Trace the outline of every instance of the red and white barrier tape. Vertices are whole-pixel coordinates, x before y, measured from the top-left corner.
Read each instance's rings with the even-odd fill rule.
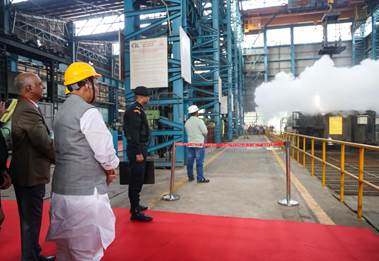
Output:
[[[249,147],[281,147],[285,145],[284,142],[263,143],[221,143],[223,144],[209,143],[200,144],[198,143],[190,143],[176,142],[175,145],[177,146],[196,147],[211,147],[216,148],[214,147],[221,148],[233,148],[240,147],[244,148]]]

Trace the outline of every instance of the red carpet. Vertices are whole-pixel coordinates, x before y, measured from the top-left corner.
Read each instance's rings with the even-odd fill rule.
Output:
[[[115,209],[117,220],[117,231],[116,240],[106,252],[103,261],[135,260],[232,260],[303,260],[307,261],[348,260],[375,261],[379,260],[379,236],[366,229],[293,222],[207,216],[161,212],[149,212],[156,218],[151,224],[131,223],[128,219],[128,209]],[[19,260],[19,231],[18,216],[15,201],[2,201],[7,218],[0,235],[0,261],[14,261]],[[53,243],[43,242],[42,246],[44,254],[54,254],[55,248]],[[48,205],[46,204],[41,238],[42,240],[46,234],[48,221]]]

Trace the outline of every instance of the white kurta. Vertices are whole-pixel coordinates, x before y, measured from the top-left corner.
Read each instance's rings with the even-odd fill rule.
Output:
[[[82,196],[74,195],[64,195],[52,193],[50,216],[51,220],[47,240],[53,240],[57,242],[57,256],[64,260],[99,260],[102,256],[102,249],[106,249],[115,238],[115,217],[107,194],[99,194],[95,187],[93,195],[86,195]],[[94,157],[101,165],[104,169],[108,170],[117,168],[119,161],[114,149],[112,137],[103,120],[101,115],[97,109],[93,108],[84,113],[80,121],[80,127],[94,153]]]

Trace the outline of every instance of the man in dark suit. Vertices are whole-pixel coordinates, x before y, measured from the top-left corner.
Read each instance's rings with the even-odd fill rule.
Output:
[[[149,222],[153,220],[153,218],[144,214],[143,211],[148,207],[140,205],[140,194],[144,181],[144,176],[146,165],[147,152],[150,133],[148,122],[143,107],[145,105],[149,102],[149,98],[150,94],[147,88],[143,86],[139,86],[134,90],[136,97],[136,102],[129,106],[124,115],[124,130],[128,144],[127,145],[127,153],[130,165],[131,172],[131,176],[128,193],[131,207],[131,220],[145,222]]]
[[[45,184],[49,183],[50,179],[50,164],[55,161],[54,153],[53,142],[49,135],[50,133],[43,117],[37,103],[42,97],[44,87],[39,76],[33,73],[27,72],[18,75],[15,79],[15,85],[19,92],[20,97],[16,108],[12,117],[12,144],[13,150],[10,171],[16,195],[19,213],[21,229],[22,259],[26,261],[54,260],[56,257],[45,257],[40,255],[41,249],[39,242],[39,237],[42,218],[43,202],[43,198],[45,194]]]

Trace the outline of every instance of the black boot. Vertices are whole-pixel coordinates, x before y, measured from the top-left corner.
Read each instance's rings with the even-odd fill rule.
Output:
[[[137,210],[137,211],[141,212],[144,211],[145,211],[149,208],[147,206],[139,205],[138,209]],[[132,209],[130,209],[130,213],[132,213]]]
[[[135,211],[133,212],[132,213],[132,214],[130,218],[132,221],[149,222],[153,220],[153,218],[144,214],[143,212],[139,211]]]

